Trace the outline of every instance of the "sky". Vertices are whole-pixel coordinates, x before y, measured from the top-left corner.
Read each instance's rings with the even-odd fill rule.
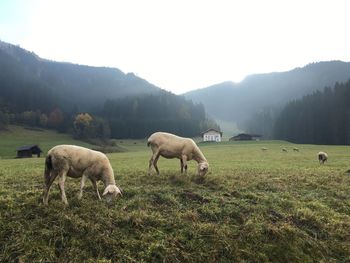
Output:
[[[14,44],[33,52],[43,58],[93,66],[115,67],[126,73],[131,72],[155,85],[177,94],[227,81],[239,82],[250,74],[287,71],[313,62],[335,60],[350,61],[350,36],[349,32],[350,20],[350,1],[343,0],[210,0],[40,0],[0,0],[0,40]]]

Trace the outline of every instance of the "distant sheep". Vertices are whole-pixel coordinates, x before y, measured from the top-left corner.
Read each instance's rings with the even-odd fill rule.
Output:
[[[299,149],[296,147],[294,147],[293,150],[295,152],[299,152]]]
[[[265,147],[262,147],[261,150],[263,151],[267,151],[269,149]]]
[[[148,143],[147,145],[151,147],[153,153],[150,159],[149,164],[149,175],[151,172],[152,164],[159,175],[159,170],[157,166],[157,162],[160,156],[170,159],[171,158],[176,158],[180,159],[181,171],[182,174],[184,169],[187,174],[187,161],[194,160],[198,163],[198,167],[197,172],[199,176],[204,176],[208,171],[209,165],[205,157],[196,144],[192,139],[180,137],[169,133],[161,132],[156,132],[151,135],[148,139]]]
[[[45,162],[45,175],[44,173],[45,186],[43,196],[43,201],[46,206],[48,203],[48,196],[51,185],[57,176],[58,178],[58,183],[62,200],[67,206],[68,204],[64,188],[64,184],[67,176],[75,178],[82,177],[81,182],[80,190],[78,198],[82,198],[83,188],[87,179],[90,179],[99,199],[101,199],[96,182],[101,180],[105,186],[102,196],[106,196],[108,202],[117,196],[121,194],[121,190],[116,185],[113,170],[106,155],[100,152],[77,146],[71,145],[58,145],[49,150]]]
[[[322,151],[318,153],[318,159],[320,164],[324,164],[327,160],[328,158],[328,154],[324,152],[323,153]]]
[[[282,148],[282,152],[288,152],[286,148]]]

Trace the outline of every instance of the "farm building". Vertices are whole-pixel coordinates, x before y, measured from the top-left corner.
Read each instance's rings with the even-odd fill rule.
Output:
[[[242,133],[232,137],[228,140],[233,141],[250,140],[260,140],[258,139],[262,136],[260,135],[252,134],[248,134]]]
[[[39,158],[42,151],[37,145],[25,145],[27,146],[22,146],[18,148],[17,149],[17,158],[28,158],[32,157],[33,154],[37,155]]]
[[[210,141],[221,142],[223,132],[213,129],[209,129],[201,133],[204,143],[206,141]]]

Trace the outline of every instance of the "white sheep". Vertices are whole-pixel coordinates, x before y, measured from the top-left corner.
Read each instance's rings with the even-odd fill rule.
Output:
[[[299,152],[299,149],[297,147],[293,147],[293,151],[295,152]]]
[[[324,152],[320,151],[318,154],[318,159],[320,164],[324,164],[327,160],[328,158],[328,154]]]
[[[58,145],[48,151],[45,163],[45,172],[44,176],[45,184],[43,196],[43,201],[46,206],[48,203],[48,196],[50,188],[56,177],[58,177],[58,183],[61,194],[62,201],[68,206],[68,202],[65,194],[64,185],[67,176],[75,178],[82,177],[81,182],[80,191],[77,198],[82,199],[83,188],[87,179],[90,179],[99,199],[101,199],[97,186],[97,181],[102,181],[105,186],[102,196],[106,196],[108,202],[120,194],[121,196],[121,190],[116,185],[114,177],[114,172],[106,155],[100,152],[88,149],[83,147],[71,145]]]
[[[194,160],[198,163],[198,169],[197,171],[199,176],[204,176],[208,172],[209,166],[208,162],[199,148],[193,140],[189,138],[185,138],[177,136],[173,134],[162,132],[156,132],[151,135],[148,139],[148,143],[147,145],[151,147],[153,153],[150,159],[149,164],[149,175],[151,172],[152,164],[159,175],[159,170],[157,166],[157,162],[160,155],[168,159],[172,158],[176,158],[180,159],[181,171],[182,174],[184,169],[187,174],[187,161]]]
[[[282,148],[282,152],[288,152],[286,148]]]
[[[262,147],[261,150],[263,151],[267,151],[269,149],[265,147]]]

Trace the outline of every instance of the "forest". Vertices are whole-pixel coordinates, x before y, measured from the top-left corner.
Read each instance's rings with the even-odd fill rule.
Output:
[[[32,53],[18,47],[0,41],[0,129],[9,124],[16,124],[53,129],[62,132],[72,133],[75,137],[83,139],[90,138],[145,138],[155,131],[166,131],[185,136],[198,136],[204,130],[211,128],[218,128],[216,123],[208,118],[203,105],[199,103],[194,104],[191,100],[186,100],[183,96],[179,96],[161,89],[132,73],[125,74],[119,70],[114,68],[92,67],[44,60]]]
[[[288,103],[282,110],[276,120],[274,127],[274,138],[279,139],[286,140],[297,143],[322,144],[349,145],[350,141],[350,80],[344,83],[336,83],[333,88],[327,87],[322,91],[317,91],[312,94],[305,96],[299,100],[294,100]]]
[[[161,89],[132,73],[125,74],[116,68],[91,67],[51,61],[42,59],[33,53],[12,45],[0,41],[0,129],[4,129],[7,124],[16,124],[53,129],[62,132],[68,132],[81,139],[94,138],[144,138],[153,132],[161,130],[175,133],[182,136],[195,137],[208,128],[220,129],[214,119],[236,121],[244,132],[260,134],[266,139],[281,139],[299,143],[330,144],[350,144],[350,116],[349,75],[350,63],[337,61],[314,63],[288,72],[264,74],[249,76],[239,84],[227,82],[205,89],[179,96]]]
[[[220,129],[214,121],[207,118],[203,104],[195,104],[181,96],[176,96],[168,92],[163,91],[156,95],[152,94],[143,96],[125,97],[127,98],[106,101],[100,115],[104,117],[109,124],[112,138],[145,138],[150,134],[156,131],[162,131],[171,132],[183,136],[194,137],[199,136],[201,132],[209,128],[213,128]]]
[[[209,128],[219,128],[217,124],[206,116],[205,110],[202,104],[195,104],[187,100],[183,97],[164,91],[159,91],[158,93],[145,95],[133,96],[112,100],[107,100],[102,107],[88,112],[77,112],[73,106],[69,112],[58,103],[56,107],[46,111],[45,105],[36,104],[36,107],[20,107],[25,111],[10,111],[11,107],[6,107],[6,103],[1,103],[0,118],[0,129],[5,127],[9,124],[17,124],[35,127],[48,128],[54,129],[58,131],[71,133],[77,138],[83,139],[94,138],[106,139],[111,138],[145,138],[155,131],[165,131],[174,133],[179,135],[191,137],[199,136],[201,132]]]
[[[217,120],[222,120],[236,123],[240,129],[249,132],[263,134],[265,138],[273,138],[273,129],[271,120],[275,120],[283,107],[291,100],[300,99],[304,96],[327,87],[332,87],[337,82],[346,82],[350,77],[350,62],[336,61],[324,61],[320,62],[311,63],[306,66],[283,72],[275,72],[250,75],[240,82],[236,83],[232,82],[225,82],[201,89],[188,92],[184,95],[195,102],[201,102],[210,116],[212,116]]]

